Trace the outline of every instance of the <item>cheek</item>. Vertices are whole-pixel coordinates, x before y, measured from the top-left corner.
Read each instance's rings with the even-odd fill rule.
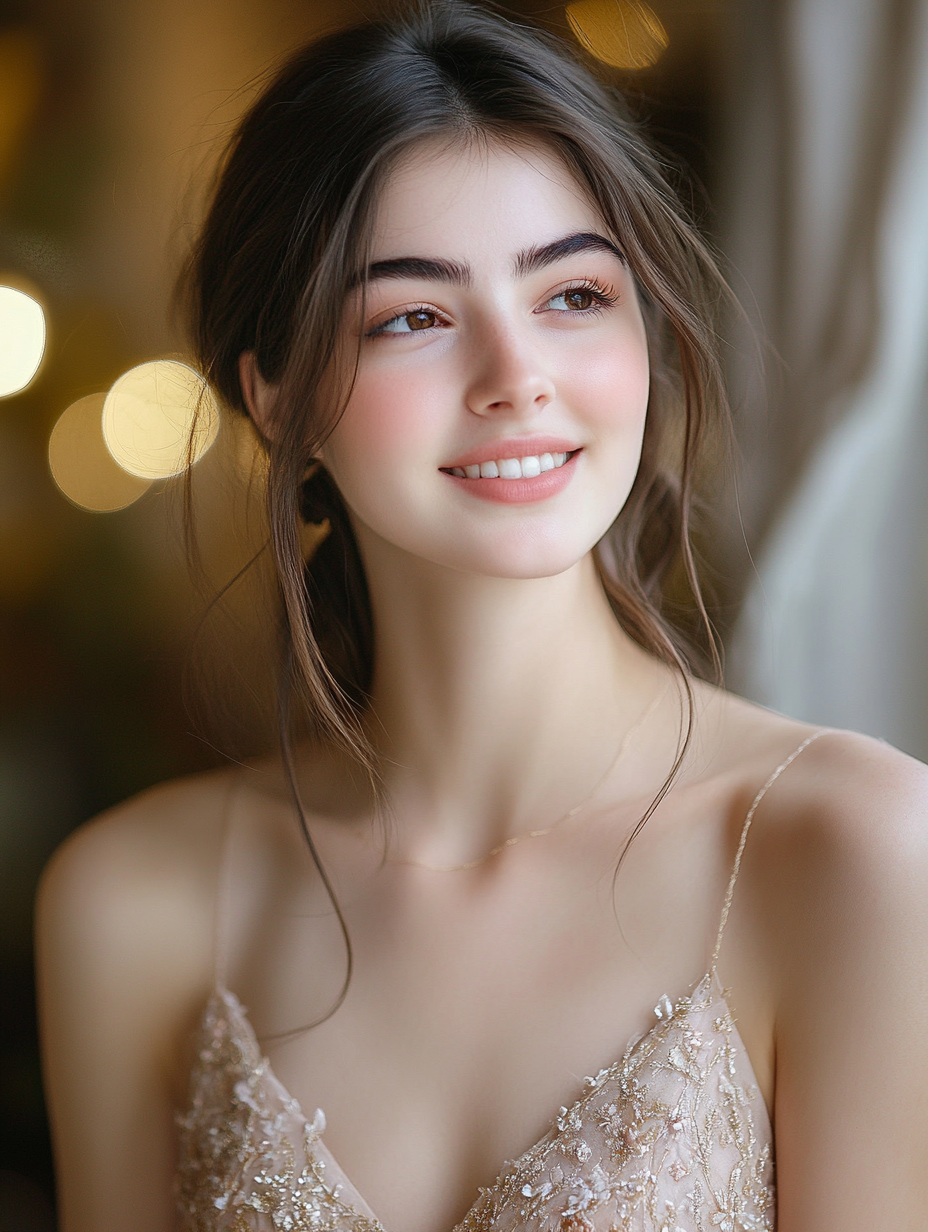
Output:
[[[619,434],[622,439],[637,439],[643,429],[650,387],[649,361],[646,341],[643,335],[624,338],[617,346],[591,348],[565,377],[578,406],[583,406],[585,419],[603,443]]]
[[[345,476],[364,475],[367,480],[390,469],[383,463],[398,462],[429,450],[438,425],[438,417],[435,413],[435,396],[423,374],[407,371],[360,374],[345,412],[324,451],[331,468]]]

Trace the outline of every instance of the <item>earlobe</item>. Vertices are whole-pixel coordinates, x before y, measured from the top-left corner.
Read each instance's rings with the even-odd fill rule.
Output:
[[[239,358],[239,375],[244,401],[249,414],[261,434],[268,439],[273,439],[275,434],[275,426],[273,418],[273,409],[276,402],[278,387],[270,384],[263,378],[258,368],[256,357],[254,351],[244,351]]]

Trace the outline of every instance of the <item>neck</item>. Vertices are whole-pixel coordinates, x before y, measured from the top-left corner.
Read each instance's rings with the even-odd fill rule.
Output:
[[[362,527],[359,539],[370,586],[376,633],[372,734],[387,767],[386,784],[397,828],[395,847],[403,857],[443,865],[475,859],[517,833],[551,824],[589,794],[612,762],[626,732],[641,716],[661,687],[662,670],[622,632],[610,609],[591,556],[556,577],[523,580],[469,575],[425,562],[370,536]]]

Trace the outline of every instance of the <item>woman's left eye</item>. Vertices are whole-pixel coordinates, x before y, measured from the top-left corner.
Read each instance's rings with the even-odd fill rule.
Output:
[[[584,313],[596,312],[605,307],[614,305],[617,297],[601,288],[589,286],[575,286],[563,290],[546,302],[545,307],[561,312]]]

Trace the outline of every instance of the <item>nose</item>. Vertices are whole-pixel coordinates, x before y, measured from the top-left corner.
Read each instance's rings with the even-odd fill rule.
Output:
[[[473,412],[482,416],[494,416],[502,412],[521,417],[540,411],[556,397],[556,388],[541,355],[528,339],[521,337],[518,330],[498,322],[482,332],[474,347],[472,377],[467,390],[467,406]]]

